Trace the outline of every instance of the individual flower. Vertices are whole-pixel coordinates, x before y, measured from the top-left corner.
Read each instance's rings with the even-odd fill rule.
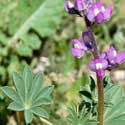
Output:
[[[74,39],[73,38],[72,43],[74,46],[72,49],[72,55],[78,58],[81,58],[85,53],[85,51],[86,53],[89,49],[91,52],[92,48],[91,40],[89,36],[89,31],[85,31],[87,32],[83,32],[82,35],[82,40],[80,41],[76,39]]]
[[[73,38],[72,43],[74,46],[71,51],[72,51],[72,55],[75,57],[80,58],[84,55],[87,50],[87,48],[84,43],[85,42],[80,41],[76,39],[74,39]]]
[[[107,60],[108,60],[110,64],[115,65],[121,64],[125,59],[125,53],[123,52],[118,52],[117,54],[117,52],[113,46],[111,46],[108,51],[107,54]]]
[[[72,14],[76,14],[81,16],[80,12],[86,10],[88,10],[91,5],[93,4],[93,0],[74,0],[74,5],[69,1],[71,0],[66,0],[65,3],[65,9],[68,13]]]
[[[110,19],[112,14],[112,8],[113,7],[109,6],[106,8],[103,6],[101,2],[95,2],[97,3],[93,3],[93,4],[88,10],[88,11],[86,15],[89,21],[95,23],[93,22],[100,24]]]
[[[125,61],[125,53],[123,52],[117,52],[113,46],[111,46],[107,52],[103,52],[100,56],[100,58],[105,59],[108,61],[108,65],[107,69],[110,70],[114,68],[120,64],[124,63],[122,62]]]
[[[82,35],[82,39],[88,49],[92,49],[92,45],[91,40],[89,36],[89,31],[85,31],[87,32],[83,32]]]
[[[65,3],[65,5],[64,6],[66,11],[71,14],[77,14],[77,15],[81,16],[80,12],[74,8],[74,5],[69,1],[71,0],[66,0]]]
[[[94,71],[95,73],[96,71],[97,76],[100,77],[104,77],[106,68],[107,68],[108,64],[107,60],[100,58],[99,59],[95,59],[90,62],[89,66],[90,70]]]

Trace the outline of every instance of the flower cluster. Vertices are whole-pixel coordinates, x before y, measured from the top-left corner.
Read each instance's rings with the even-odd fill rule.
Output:
[[[90,70],[94,71],[95,72],[96,72],[98,77],[103,77],[105,74],[105,70],[110,70],[114,68],[120,64],[125,60],[125,53],[123,52],[117,52],[113,46],[111,46],[107,52],[103,52],[100,56],[99,58],[95,59],[92,60],[89,65]],[[89,36],[89,31],[85,32],[83,32],[82,35],[82,39],[80,40],[76,39],[72,39],[73,48],[71,49],[72,51],[72,55],[77,58],[79,58],[83,57],[85,53],[89,51],[93,52],[93,50],[91,40]]]
[[[120,64],[124,62],[122,61],[125,61],[125,53],[123,52],[117,52],[113,46],[111,46],[107,52],[103,52],[98,59],[94,59],[90,62],[89,66],[90,70],[94,71],[95,72],[96,72],[98,77],[103,77],[105,74],[105,70],[111,70],[116,67]],[[89,37],[89,32],[83,32],[82,35],[82,40],[73,39],[72,42],[72,43],[74,47],[72,49],[72,55],[75,57],[79,58],[83,57],[86,52],[94,50],[92,48],[91,41]]]
[[[105,8],[101,2],[101,1],[95,3],[94,0],[74,0],[74,4],[71,4],[70,0],[66,0],[65,5],[65,9],[68,13],[72,14],[76,14],[80,16],[84,16],[85,17],[85,21],[90,25],[93,25],[94,23],[101,24],[106,21],[110,19],[112,14],[112,8],[113,7],[109,6]],[[122,63],[125,59],[125,53],[123,52],[117,52],[113,46],[110,46],[109,50],[107,52],[103,52],[100,56],[100,57],[94,59],[90,62],[89,67],[92,71],[96,72],[97,76],[99,77],[103,77],[105,74],[105,70],[110,70]],[[91,29],[90,31],[84,32],[82,34],[82,38],[81,40],[73,39],[72,42],[73,46],[72,51],[72,55],[78,58],[81,58],[86,52],[91,51],[91,52],[95,51],[94,44],[92,45],[91,37],[92,33]]]
[[[117,52],[113,46],[111,46],[107,52],[102,53],[100,57],[97,59],[92,60],[89,65],[89,67],[92,71],[96,72],[98,77],[103,77],[105,73],[106,68],[108,70],[110,70],[114,68],[125,61],[125,53],[123,52]]]
[[[112,14],[112,8],[113,7],[109,6],[105,8],[101,2],[96,2],[95,4],[93,0],[74,0],[74,5],[69,1],[71,0],[66,0],[65,5],[65,9],[68,13],[72,14],[76,14],[82,16],[82,15],[86,16],[88,20],[92,23],[95,23],[100,24],[110,19]]]

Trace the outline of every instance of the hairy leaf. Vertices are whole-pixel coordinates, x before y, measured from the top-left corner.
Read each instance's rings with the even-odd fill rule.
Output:
[[[17,91],[15,91],[9,87],[4,87],[2,88],[3,92],[13,100],[15,101],[11,103],[8,108],[9,109],[16,111],[24,111],[26,123],[30,123],[32,121],[33,115],[34,114],[39,116],[42,117],[48,118],[48,114],[46,110],[42,108],[39,108],[43,105],[46,105],[51,103],[52,99],[51,94],[53,90],[54,87],[52,86],[47,87],[43,87],[43,74],[41,73],[36,74],[34,78],[32,75],[32,73],[29,67],[27,65],[24,69],[23,75],[22,76],[18,75],[20,74],[14,73],[13,77],[15,86],[16,86]],[[23,101],[19,101],[20,97]]]

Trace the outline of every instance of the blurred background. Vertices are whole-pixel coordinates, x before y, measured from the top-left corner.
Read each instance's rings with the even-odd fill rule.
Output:
[[[71,54],[71,47],[72,47],[70,42],[72,38],[81,39],[81,35],[82,31],[86,31],[86,28],[83,19],[79,17],[67,14],[64,10],[64,0],[4,0],[0,0],[0,86],[13,86],[12,73],[15,71],[22,73],[24,67],[27,63],[32,69],[34,74],[40,71],[44,71],[44,83],[46,86],[51,84],[55,85],[55,89],[53,95],[53,102],[50,106],[46,107],[50,115],[49,121],[55,125],[69,125],[66,118],[68,114],[67,107],[69,107],[73,104],[79,105],[82,99],[79,94],[79,89],[81,85],[86,86],[89,81],[89,75],[92,74],[88,69],[88,64],[92,57],[90,53],[86,54],[82,59],[75,59]],[[113,15],[111,20],[102,25],[97,26],[95,25],[94,29],[98,43],[99,50],[100,52],[108,50],[110,44],[113,44],[117,50],[125,51],[125,0],[102,0],[106,5],[110,4],[113,5]],[[0,125],[16,125],[17,121],[21,123],[21,118],[18,118],[19,114],[12,111],[6,109],[10,101],[0,90]],[[119,82],[124,83],[125,77],[125,63],[119,67],[111,72],[112,73],[107,72],[107,75],[111,75],[113,82]],[[47,125],[41,121],[38,117],[35,117],[32,124],[37,125]]]

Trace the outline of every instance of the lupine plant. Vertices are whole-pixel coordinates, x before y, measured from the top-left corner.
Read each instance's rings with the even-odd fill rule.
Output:
[[[86,26],[86,30],[81,31],[81,40],[75,38],[71,40],[72,47],[71,52],[74,57],[78,59],[84,58],[85,53],[91,53],[93,56],[88,66],[89,69],[93,72],[95,72],[95,79],[90,75],[90,82],[87,88],[82,86],[81,85],[79,93],[80,93],[83,100],[78,106],[74,106],[69,108],[69,113],[68,120],[71,125],[125,125],[125,99],[124,94],[122,90],[123,88],[121,84],[112,84],[109,76],[105,76],[105,72],[109,72],[117,67],[125,61],[125,52],[117,52],[116,48],[112,45],[110,45],[107,51],[100,53],[93,28],[95,26],[97,27],[102,25],[111,19],[113,10],[113,6],[104,6],[102,0],[74,0],[74,5],[70,0],[66,0],[64,7],[69,14],[73,15],[77,18],[82,18]],[[18,73],[13,73],[13,77],[14,87],[6,86],[0,88],[9,98],[14,101],[9,104],[8,109],[15,111],[17,113],[22,112],[24,113],[24,117],[26,124],[31,124],[35,115],[45,121],[49,125],[54,125],[46,120],[49,116],[45,106],[51,103],[52,99],[51,95],[53,91],[54,87],[52,86],[44,87],[43,82],[43,74],[39,73],[34,76],[32,72],[27,65],[24,69],[22,76]],[[31,18],[24,24],[12,39],[11,46],[8,47],[14,46],[13,42],[18,41],[19,37],[23,41],[32,41],[33,43],[28,43],[28,54],[25,53],[27,46],[20,46],[16,51],[21,55],[25,55],[32,56],[32,50],[39,48],[40,42],[38,38],[31,33],[28,37],[25,35],[31,27],[36,31],[38,31],[40,35],[45,36],[52,34],[55,30],[55,24],[53,27],[53,23],[58,24],[57,18],[54,18],[59,14],[52,11],[49,5],[54,4],[53,6],[57,8],[53,11],[57,11],[59,9],[60,13],[62,8],[59,5],[61,0],[57,1],[57,3],[52,1],[52,3],[50,4],[51,0],[47,0]],[[40,24],[38,17],[47,17],[42,23],[42,31],[38,24]],[[45,24],[49,23],[49,20],[51,25],[47,25],[54,30],[49,31],[48,28],[43,29]],[[44,8],[47,8],[48,11],[43,12]],[[38,45],[34,47],[34,42],[38,41],[36,45]],[[48,14],[49,18],[53,17],[50,21],[47,16]],[[53,14],[54,13],[54,16],[50,16]]]
[[[99,53],[98,48],[97,42],[93,30],[93,25],[100,26],[107,21],[109,21],[112,15],[113,7],[109,5],[109,6],[105,7],[103,4],[103,1],[99,0],[96,1],[92,0],[74,0],[74,4],[72,4],[70,0],[66,0],[65,3],[65,9],[69,14],[76,15],[82,18],[86,25],[86,31],[82,31],[82,35],[80,40],[76,39],[71,40],[72,45],[73,43],[73,47],[71,50],[73,56],[79,59],[83,57],[85,53],[89,53],[88,52],[92,53],[92,54],[94,58],[90,61],[89,65],[89,69],[94,72],[96,73],[96,80],[97,78],[96,83],[92,77],[91,78],[91,82],[89,91],[84,88],[81,88],[80,93],[84,96],[84,100],[83,101],[77,110],[70,109],[70,113],[69,120],[70,121],[72,125],[77,125],[75,124],[82,125],[98,125],[124,125],[125,123],[125,113],[124,104],[125,106],[124,97],[120,85],[115,85],[111,84],[109,78],[105,76],[105,72],[106,70],[110,71],[122,63],[125,59],[125,53],[123,52],[117,52],[114,46],[110,45],[109,46],[109,50],[106,52]]]

